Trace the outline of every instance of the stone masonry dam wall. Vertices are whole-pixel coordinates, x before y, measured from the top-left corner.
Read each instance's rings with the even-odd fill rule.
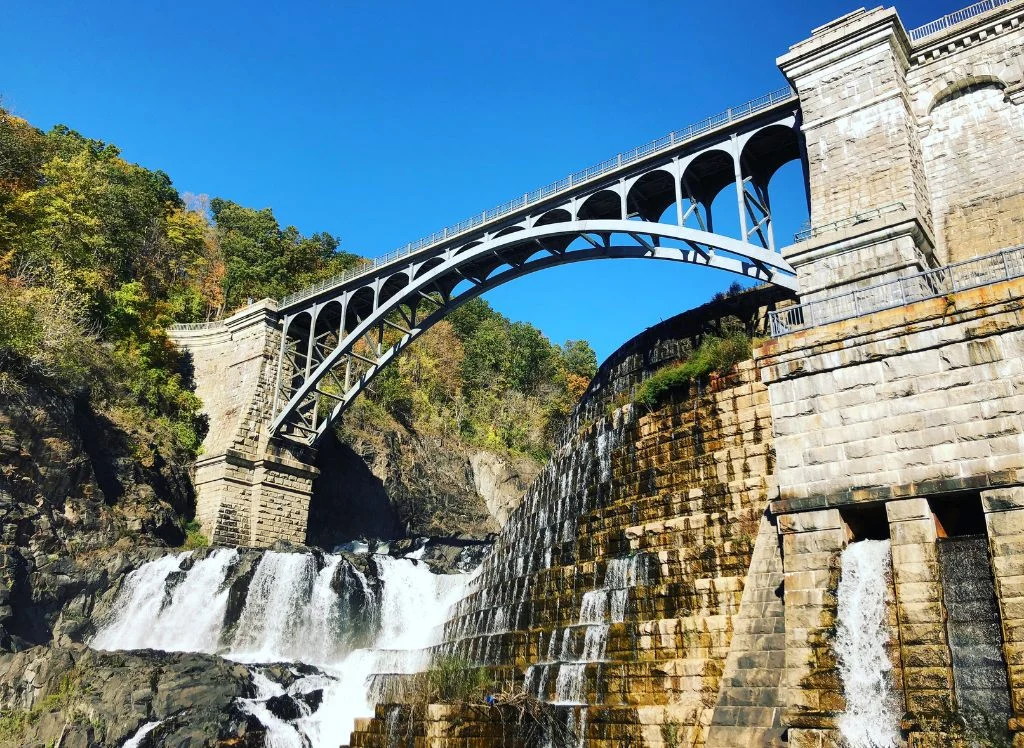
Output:
[[[631,404],[612,409],[567,438],[501,533],[469,595],[455,611],[439,654],[488,669],[500,690],[518,689],[563,706],[566,723],[586,746],[720,746],[761,745],[840,746],[838,724],[846,706],[834,651],[839,556],[850,541],[888,537],[892,544],[892,678],[906,707],[899,721],[907,745],[946,746],[964,739],[963,710],[978,699],[972,675],[981,665],[955,656],[965,646],[945,607],[959,595],[940,569],[940,542],[981,533],[998,625],[985,633],[989,667],[1006,676],[1015,716],[1024,696],[1020,655],[1024,534],[1024,426],[1020,399],[1024,393],[1024,280],[1016,280],[766,342],[733,373],[678,391],[672,400],[650,414]],[[399,703],[382,703],[353,737],[353,746],[384,748],[411,733],[436,746],[513,745],[495,707],[440,705],[408,714]],[[609,585],[610,570],[626,560],[638,571]],[[1016,731],[1019,717],[1003,714],[1001,722]]]
[[[777,592],[783,578],[776,531],[763,510],[775,495],[769,401],[751,361],[731,375],[695,385],[652,414],[628,404],[582,424],[567,438],[509,520],[466,598],[445,628],[446,643],[437,654],[487,668],[503,689],[521,689],[545,700],[576,705],[563,708],[574,734],[591,746],[663,745],[663,734],[677,735],[679,745],[704,744],[709,734],[720,740],[764,739],[781,734],[782,703],[778,698],[784,655],[782,602]],[[414,734],[445,736],[437,745],[501,745],[503,727],[435,706],[435,717],[412,726]],[[397,745],[395,705],[385,704],[352,740],[355,746]],[[686,327],[685,320],[670,320],[665,327]],[[629,567],[615,582],[613,570]]]

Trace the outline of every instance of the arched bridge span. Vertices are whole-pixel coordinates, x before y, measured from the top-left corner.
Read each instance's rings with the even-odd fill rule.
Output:
[[[797,111],[792,101],[783,106],[752,116],[594,179],[447,241],[441,241],[360,276],[284,299],[281,342],[273,403],[272,433],[301,442],[314,443],[382,369],[416,338],[463,303],[515,278],[553,266],[598,259],[643,258],[676,261],[720,270],[797,290],[795,272],[776,250],[768,184],[783,164],[804,158]],[[717,198],[728,187],[735,189],[738,236],[727,236],[715,230]]]

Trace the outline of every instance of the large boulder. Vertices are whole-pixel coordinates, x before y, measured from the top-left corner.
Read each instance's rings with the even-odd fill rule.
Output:
[[[263,746],[263,727],[239,708],[237,699],[251,697],[256,693],[248,668],[210,655],[146,651],[121,653],[97,652],[76,644],[68,647],[38,647],[0,657],[0,748],[55,745],[58,741],[63,748],[95,748],[121,745],[148,723],[159,722],[146,739],[154,745],[188,748],[223,745]]]

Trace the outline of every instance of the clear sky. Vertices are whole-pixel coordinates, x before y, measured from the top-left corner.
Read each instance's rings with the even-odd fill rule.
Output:
[[[0,46],[0,93],[6,106],[44,129],[58,122],[121,147],[125,158],[169,173],[179,190],[225,197],[253,207],[272,207],[281,223],[337,234],[348,251],[375,256],[600,160],[785,84],[773,61],[812,29],[857,7],[854,0],[740,0],[700,3],[683,0],[600,0],[493,2],[391,0],[320,2],[51,2],[4,2],[4,44]],[[586,336],[602,358],[625,340],[653,323],[701,303],[733,279],[675,264],[635,260],[578,264],[528,276],[491,293],[487,298],[508,316],[533,322],[555,341]],[[968,0],[909,0],[896,5],[906,26],[915,27],[968,4]],[[774,193],[779,238],[791,235],[805,217],[797,199]],[[771,186],[792,195],[800,179],[791,168]]]

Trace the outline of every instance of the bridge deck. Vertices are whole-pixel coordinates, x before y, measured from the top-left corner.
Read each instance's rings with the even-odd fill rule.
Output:
[[[280,309],[284,311],[323,293],[331,293],[353,282],[375,274],[383,268],[428,256],[435,251],[460,242],[465,242],[547,203],[564,199],[573,192],[581,192],[648,165],[652,161],[673,155],[692,146],[703,138],[744,126],[756,118],[792,109],[798,102],[798,97],[787,86],[707,118],[594,165],[486,211],[380,256],[365,264],[344,273],[285,296],[280,302]]]

